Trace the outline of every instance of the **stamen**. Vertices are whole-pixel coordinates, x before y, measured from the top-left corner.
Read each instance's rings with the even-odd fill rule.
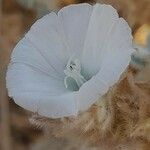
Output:
[[[67,64],[66,69],[65,71],[64,69],[64,72],[66,76],[64,80],[65,87],[68,88],[68,78],[72,78],[76,83],[79,89],[82,85],[82,84],[86,82],[87,81],[81,74],[81,68],[80,61],[77,59],[76,59],[73,61],[70,59]]]

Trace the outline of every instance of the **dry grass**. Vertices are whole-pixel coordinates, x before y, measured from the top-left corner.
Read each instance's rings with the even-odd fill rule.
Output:
[[[48,131],[57,137],[64,137],[67,139],[71,139],[74,143],[78,142],[79,147],[78,148],[82,145],[87,145],[88,148],[93,147],[98,147],[99,149],[124,150],[135,150],[133,149],[145,150],[149,148],[150,144],[150,103],[149,99],[150,93],[150,84],[142,82],[135,82],[135,76],[132,70],[128,68],[128,71],[124,74],[120,80],[114,87],[110,88],[109,92],[104,96],[87,111],[82,113],[76,118],[64,118],[60,120],[50,120],[42,117],[36,116],[32,116],[32,122],[44,127]]]

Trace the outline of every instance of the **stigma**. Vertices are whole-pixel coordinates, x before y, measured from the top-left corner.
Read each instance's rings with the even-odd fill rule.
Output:
[[[77,59],[74,60],[70,59],[67,64],[66,66],[66,70],[65,68],[64,72],[66,76],[64,80],[64,84],[67,89],[68,87],[68,85],[74,86],[76,85],[71,85],[72,84],[76,83],[76,84],[78,88],[78,89],[87,81],[81,73],[81,65],[79,60]],[[70,77],[70,81],[69,79]],[[74,81],[76,82],[73,82]]]

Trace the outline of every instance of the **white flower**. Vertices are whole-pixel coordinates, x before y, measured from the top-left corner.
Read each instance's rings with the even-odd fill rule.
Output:
[[[85,111],[102,96],[106,93],[111,86],[115,84],[130,62],[130,56],[133,51],[132,46],[132,37],[130,28],[124,19],[118,17],[118,15],[115,9],[108,5],[103,5],[97,4],[93,6],[86,4],[79,4],[77,5],[71,5],[62,9],[56,14],[53,12],[47,15],[36,22],[22,40],[18,43],[13,52],[7,74],[7,86],[10,97],[13,97],[16,103],[26,109],[46,117],[57,118],[75,115],[77,115],[79,111]]]
[[[131,56],[131,60],[130,65],[134,68],[140,70],[144,68],[142,67],[144,67],[148,64],[150,63],[150,34],[147,39],[147,45],[145,46],[140,45],[136,43],[133,44],[135,50],[136,48],[136,50]]]

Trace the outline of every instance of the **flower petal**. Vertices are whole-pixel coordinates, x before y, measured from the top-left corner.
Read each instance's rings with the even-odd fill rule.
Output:
[[[33,112],[38,113],[39,115],[51,118],[60,118],[69,116],[73,116],[77,115],[78,109],[77,111],[77,106],[74,99],[74,93],[68,93],[58,96],[54,96],[46,94],[46,96],[44,92],[36,93],[33,97],[33,92],[25,92],[14,96],[14,99],[17,104],[25,109],[26,109]]]
[[[85,49],[84,53],[83,57],[87,56],[87,60],[83,59],[84,65],[86,65],[82,67],[88,67],[89,71],[90,75],[97,74],[94,76],[80,88],[78,95],[78,99],[81,99],[78,103],[79,109],[83,111],[87,109],[98,100],[98,98],[105,94],[108,91],[109,87],[113,86],[119,79],[121,74],[123,73],[129,64],[131,57],[131,55],[133,52],[131,31],[126,21],[121,18],[116,20],[112,23],[110,23],[111,25],[109,29],[108,27],[106,31],[105,37],[101,30],[101,33],[97,27],[97,31],[100,35],[96,38],[101,38],[101,35],[104,39],[100,39],[104,42],[103,43],[99,42],[93,43],[97,45],[92,45],[89,40],[89,46],[87,42],[86,44],[87,50],[91,45],[91,50],[87,51],[87,55],[86,56],[86,51]],[[97,67],[97,63],[100,64],[99,69],[99,71]],[[113,17],[110,15],[108,16],[102,17],[107,18],[110,16]],[[103,31],[106,30],[104,26]],[[106,22],[104,21],[106,25],[107,28]],[[95,26],[93,30],[96,28]],[[93,37],[95,39],[94,34]],[[111,20],[110,17],[109,20]],[[103,6],[106,7],[108,6]],[[104,7],[103,10],[105,9]],[[100,43],[101,45],[98,44]],[[96,67],[93,66],[95,65]]]
[[[54,69],[62,76],[64,76],[63,70],[71,54],[70,55],[70,50],[68,49],[68,45],[66,44],[66,40],[64,36],[60,21],[57,15],[53,12],[49,14],[40,19],[36,22],[34,24],[31,28],[29,32],[24,36],[28,39],[29,39],[32,44],[43,56],[45,59],[53,69]]]
[[[102,51],[105,45],[107,45],[108,37],[112,35],[110,33],[112,29],[113,31],[113,27],[115,23],[118,19],[118,15],[115,9],[109,5],[103,5],[97,4],[93,6],[93,11],[91,15],[91,18],[89,22],[89,25],[86,38],[85,40],[83,53],[82,56],[82,62],[83,68],[88,74],[89,78],[90,78],[94,75],[100,70],[101,64],[101,58],[104,56],[101,56]],[[116,42],[118,42],[117,40]]]
[[[87,4],[80,4],[76,5],[72,5],[65,7],[58,12],[58,16],[61,21],[68,44],[70,49],[73,55],[75,52],[79,52],[80,53],[83,49],[84,42],[86,35],[87,30],[90,17],[93,7],[91,5]]]
[[[60,76],[60,75],[55,68],[51,67],[51,65],[47,61],[43,55],[25,36],[16,46],[13,51],[11,57],[11,63],[18,63],[25,64],[32,67],[40,72],[41,72],[47,75],[51,78],[58,80],[63,80],[62,76]]]
[[[63,77],[60,76],[49,64],[45,59],[43,56],[26,37],[19,42],[13,51],[11,58],[11,61],[9,65],[6,78],[8,91],[10,97],[13,97],[16,103],[28,110],[35,112],[39,109],[39,102],[48,97],[50,101],[51,100],[51,96],[61,95],[68,92],[64,85],[64,81]],[[53,107],[55,108],[54,104]]]
[[[104,49],[103,54],[104,57],[102,59],[101,68],[99,74],[99,78],[106,83],[109,87],[111,86],[118,81],[120,76],[125,70],[129,64],[131,59],[131,55],[134,51],[132,43],[132,39],[131,30],[128,25],[126,21],[124,19],[120,18],[116,23],[116,24],[111,32],[111,34],[108,40],[108,42]]]
[[[36,93],[33,98],[33,92],[28,91],[30,92],[25,92],[14,96],[14,99],[16,103],[17,104],[25,109],[39,114],[39,115],[51,118],[59,118],[71,116],[76,116],[77,114],[77,106],[74,99],[74,95],[73,93],[69,93],[58,96],[52,96],[47,93],[48,94],[42,93]],[[21,102],[20,100],[21,98]]]
[[[77,113],[77,109],[75,100],[74,99],[74,93],[72,93],[68,92],[66,88],[64,88],[64,83],[50,78],[46,75],[32,67],[25,64],[17,63],[13,63],[9,65],[6,79],[7,81],[7,86],[10,98],[11,97],[13,97],[16,103],[24,108],[33,112],[37,112],[42,115],[49,117],[57,117],[68,116],[73,115]]]
[[[76,95],[77,102],[78,106],[78,110],[83,111],[87,110],[92,104],[93,104],[102,96],[108,91],[109,87],[103,80],[99,79],[99,78],[98,74],[97,76],[93,76],[90,80],[83,84]]]
[[[48,97],[50,96],[44,97],[43,101],[40,101],[39,106],[38,113],[43,116],[54,118],[61,118],[71,116],[76,116],[78,112],[77,106],[77,102],[75,100],[75,94],[77,93],[73,92],[71,93],[66,93],[62,95],[58,96],[54,96]]]
[[[9,90],[9,94],[11,97],[16,94],[17,91],[19,95],[22,92],[31,91],[36,94],[38,92],[45,92],[46,95],[46,92],[52,95],[59,95],[67,91],[64,85],[63,80],[56,80],[52,78],[51,79],[48,75],[44,74],[37,69],[25,64],[17,63],[10,63],[8,68],[7,77],[7,86]]]

